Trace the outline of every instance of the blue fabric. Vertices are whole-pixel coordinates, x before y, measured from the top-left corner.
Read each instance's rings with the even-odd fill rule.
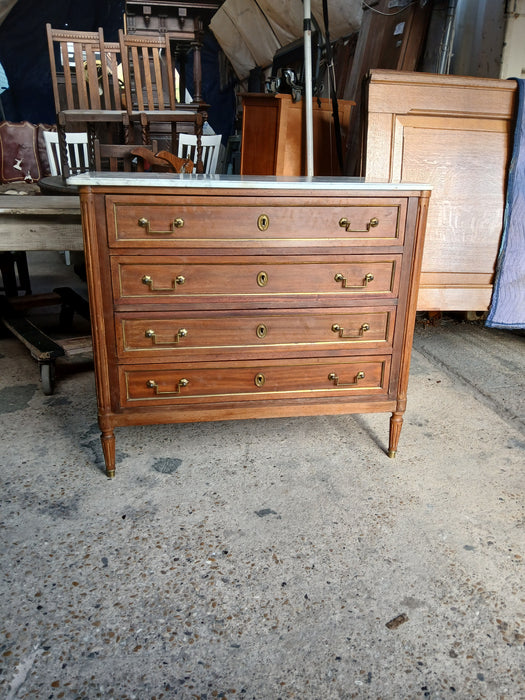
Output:
[[[525,325],[525,81],[517,78],[518,88],[518,110],[514,138],[514,144],[508,180],[502,240],[498,257],[492,301],[486,323],[488,327],[524,329]]]

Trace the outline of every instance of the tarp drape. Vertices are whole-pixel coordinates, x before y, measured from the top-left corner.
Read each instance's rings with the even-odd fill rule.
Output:
[[[241,80],[246,79],[253,68],[259,67],[264,69],[271,66],[274,54],[279,49],[303,37],[303,5],[301,0],[226,0],[212,18],[210,27],[222,49],[230,61],[237,76]],[[360,0],[329,0],[331,39],[335,40],[358,31],[361,23],[362,11]],[[311,0],[312,16],[320,27],[324,27],[323,21],[322,0]]]

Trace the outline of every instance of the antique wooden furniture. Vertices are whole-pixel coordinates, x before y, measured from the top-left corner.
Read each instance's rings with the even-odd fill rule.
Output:
[[[146,35],[157,34],[169,36],[171,50],[178,67],[180,79],[180,92],[184,97],[186,90],[186,69],[187,55],[191,51],[193,55],[193,101],[199,104],[202,100],[202,71],[201,52],[203,41],[203,32],[209,21],[221,4],[221,0],[156,0],[145,2],[132,0],[125,3],[125,30],[127,34],[139,34]]]
[[[107,474],[115,476],[115,427],[125,425],[365,412],[392,412],[388,454],[395,456],[405,407],[418,278],[429,192],[420,185],[374,185],[350,180],[245,178],[223,176],[159,175],[118,177],[114,174],[87,173],[70,178],[80,189],[94,345],[99,417]]]
[[[372,181],[425,181],[434,187],[429,213],[418,302],[418,310],[453,310],[480,311],[488,309],[491,299],[493,278],[502,229],[507,172],[511,154],[516,88],[516,81],[461,77],[457,76],[374,70],[370,75],[368,90],[368,116],[366,154],[366,179]]]
[[[83,246],[79,197],[74,195],[43,196],[39,195],[0,195],[0,251],[23,250],[47,250],[60,251],[65,250],[83,251]]]
[[[68,169],[69,173],[83,172],[89,168],[88,155],[88,137],[87,132],[71,132],[65,134],[65,138],[67,149]],[[58,132],[54,131],[44,131],[43,136],[46,148],[46,152],[49,165],[49,171],[51,176],[61,175],[61,161],[59,149],[59,139]]]
[[[89,166],[88,147],[88,134],[85,132],[71,132],[65,134],[67,153],[68,170],[70,173],[83,172],[87,170]],[[61,167],[61,158],[59,146],[59,136],[57,131],[44,131],[43,134],[49,166],[50,176],[55,177],[62,174]],[[71,260],[70,251],[66,250],[64,252],[65,264],[71,264]]]
[[[346,57],[349,64],[349,73],[346,81],[338,80],[338,84],[343,86],[342,98],[355,100],[356,105],[351,114],[347,144],[346,175],[362,175],[361,164],[361,156],[364,128],[366,124],[365,96],[363,92],[363,83],[369,70],[373,68],[390,69],[398,71],[414,71],[420,63],[425,48],[429,25],[433,12],[434,2],[393,2],[389,0],[375,0],[374,3],[362,4],[362,21],[357,38],[354,54]]]
[[[152,158],[158,149],[157,143],[154,141],[150,146],[127,144],[122,145],[118,144],[101,144],[99,140],[95,139],[94,145],[95,149],[95,170],[100,171],[125,172],[144,172],[145,166],[150,163]]]
[[[65,179],[69,174],[65,136],[66,130],[87,129],[91,145],[97,133],[97,128],[112,123],[122,127],[122,131],[126,130],[127,116],[120,100],[121,94],[117,75],[113,74],[108,66],[113,66],[114,43],[105,46],[102,28],[95,32],[73,31],[56,29],[47,24],[46,28],[53,88],[61,157],[61,170]],[[93,147],[90,147],[90,167],[94,163]],[[106,54],[110,62],[102,59]]]
[[[201,136],[203,169],[206,174],[215,174],[217,166],[219,153],[221,144],[221,134],[211,134]],[[197,136],[190,134],[181,133],[178,137],[178,157],[183,158],[187,158],[193,161],[197,161]]]
[[[77,251],[83,250],[83,245],[79,197],[74,195],[49,196],[29,195],[2,195],[0,197],[0,258],[9,251],[15,250],[30,251],[34,250]],[[34,359],[38,360],[42,390],[47,395],[52,394],[54,386],[54,366],[56,358],[77,351],[87,351],[91,346],[91,339],[87,337],[77,338],[73,341],[60,341],[59,345],[28,320],[20,311],[28,307],[64,304],[81,308],[83,300],[71,289],[62,287],[47,293],[31,296],[31,288],[25,290],[27,295],[3,304],[1,310],[3,323],[30,351]],[[87,307],[85,300],[82,306]]]
[[[140,122],[143,130],[143,144],[149,143],[151,123],[171,124],[171,153],[176,151],[177,127],[182,124],[189,124],[197,138],[198,156],[196,160],[198,172],[202,172],[202,162],[199,171],[200,143],[204,115],[199,109],[199,105],[189,105],[177,104],[175,96],[175,83],[168,35],[147,36],[135,34],[128,35],[119,30],[119,37],[121,52],[126,105],[129,118],[133,122]]]
[[[291,96],[286,94],[261,94],[254,93],[243,95],[243,121],[241,151],[241,175],[275,175],[298,176],[306,174],[304,101],[293,102]],[[313,127],[314,171],[315,175],[341,175],[336,152],[336,144],[332,113],[332,105],[330,100],[323,98],[319,104],[316,97],[313,102]],[[353,102],[339,100],[339,110],[343,144],[345,141]]]

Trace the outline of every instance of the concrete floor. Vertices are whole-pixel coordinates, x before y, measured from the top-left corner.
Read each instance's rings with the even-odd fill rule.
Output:
[[[10,336],[0,339],[0,382],[1,478],[0,693],[1,698],[181,698],[204,699],[461,698],[520,699],[525,697],[525,359],[523,334],[493,330],[447,318],[437,327],[417,325],[408,403],[397,459],[387,459],[388,414],[320,417],[128,428],[117,431],[117,479],[105,479],[97,424],[93,372],[89,356],[58,362],[56,394],[45,397],[39,386],[37,367],[26,349]]]

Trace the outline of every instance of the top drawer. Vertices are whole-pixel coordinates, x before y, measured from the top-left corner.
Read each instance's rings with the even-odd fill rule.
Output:
[[[106,195],[108,242],[111,247],[128,248],[178,248],[265,249],[289,247],[371,246],[402,245],[406,212],[406,198],[375,199],[357,198],[265,198],[222,196],[154,196]]]

